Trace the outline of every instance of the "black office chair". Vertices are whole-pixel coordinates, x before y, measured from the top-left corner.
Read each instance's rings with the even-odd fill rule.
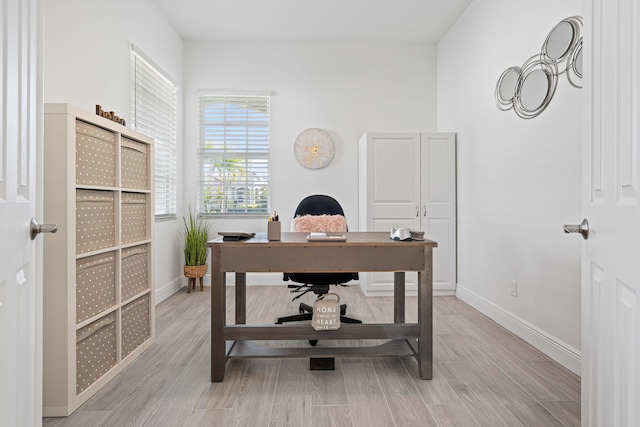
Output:
[[[358,279],[358,273],[284,273],[283,280],[288,281],[290,280],[300,284],[291,284],[287,287],[294,289],[290,292],[300,292],[302,293],[293,298],[294,301],[310,291],[319,296],[328,294],[330,285],[349,286],[344,283]],[[343,209],[335,199],[326,195],[313,195],[307,197],[301,201],[296,209],[294,217],[308,215],[340,215],[344,217]],[[299,309],[300,314],[281,317],[277,320],[276,324],[281,324],[285,322],[311,320],[312,318],[313,308],[307,304],[301,303]],[[341,323],[361,323],[363,321],[346,316],[347,304],[340,304],[340,317]],[[303,231],[314,232],[321,232],[330,230],[309,229]],[[310,340],[311,345],[315,345],[318,340]]]

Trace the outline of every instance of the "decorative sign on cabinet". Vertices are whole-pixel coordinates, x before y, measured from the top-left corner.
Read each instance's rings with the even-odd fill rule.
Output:
[[[433,281],[434,293],[454,293],[456,283],[456,142],[454,133],[365,133],[359,140],[359,231],[390,231],[393,226],[426,231],[424,238],[438,242],[438,246],[433,252]],[[360,273],[360,284],[366,295],[393,295],[393,273]],[[409,273],[406,278],[407,293],[415,292],[417,276]]]
[[[113,121],[65,104],[45,104],[44,121],[44,220],[58,225],[59,232],[44,241],[43,304],[44,315],[43,400],[43,416],[68,416],[155,341],[155,315],[153,261],[153,140]]]

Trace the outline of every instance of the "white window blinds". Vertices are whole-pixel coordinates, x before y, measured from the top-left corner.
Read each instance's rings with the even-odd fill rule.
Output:
[[[177,95],[178,89],[164,72],[136,47],[132,45],[131,50],[132,102],[132,126],[135,130],[154,138],[155,212],[156,219],[172,219],[177,217]]]
[[[270,96],[253,96],[213,95],[199,97],[199,153],[200,175],[199,212],[207,216],[263,216],[269,212],[269,118]]]

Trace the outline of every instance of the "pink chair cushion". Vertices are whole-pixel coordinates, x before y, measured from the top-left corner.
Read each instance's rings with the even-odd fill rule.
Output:
[[[296,232],[347,232],[347,225],[345,217],[341,215],[305,215],[295,217],[292,223],[291,231]]]

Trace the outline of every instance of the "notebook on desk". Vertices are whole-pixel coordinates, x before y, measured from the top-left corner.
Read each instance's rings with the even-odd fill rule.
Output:
[[[312,232],[307,235],[307,241],[313,242],[332,241],[338,241],[338,242],[348,240],[344,234],[336,233]]]
[[[254,234],[256,233],[238,232],[218,232],[219,235],[223,237],[223,241],[235,241],[248,239],[256,235]]]

